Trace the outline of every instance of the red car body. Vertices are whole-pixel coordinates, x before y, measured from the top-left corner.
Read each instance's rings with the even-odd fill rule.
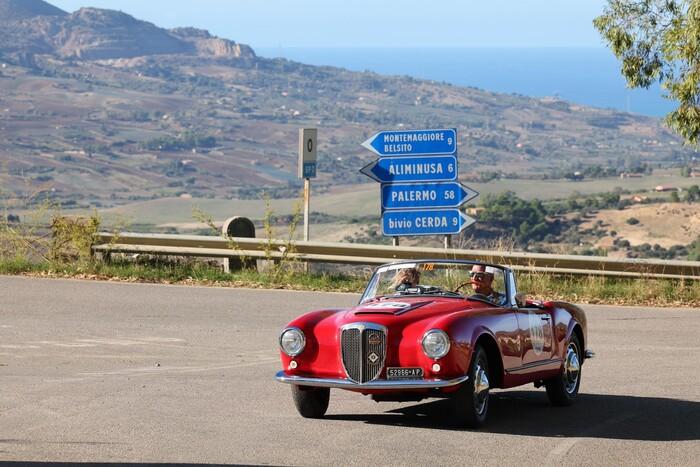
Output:
[[[517,294],[514,274],[509,268],[501,268],[506,276],[507,290],[505,304],[497,306],[482,300],[467,297],[416,295],[393,297],[362,303],[352,308],[320,310],[305,314],[290,322],[285,329],[299,329],[306,340],[303,352],[293,356],[281,351],[282,369],[277,375],[278,381],[294,385],[298,393],[316,388],[340,388],[372,396],[374,400],[389,401],[419,400],[426,397],[449,397],[466,385],[474,394],[479,388],[478,382],[469,382],[470,368],[474,365],[475,351],[478,347],[487,360],[481,365],[488,370],[484,388],[508,388],[530,383],[544,386],[567,376],[570,385],[575,370],[575,393],[580,383],[580,367],[586,357],[592,356],[592,352],[584,350],[588,341],[586,316],[582,309],[572,304],[552,301],[542,302],[525,301]],[[422,340],[429,330],[442,330],[449,338],[449,351],[441,358],[429,358],[422,348]],[[343,329],[375,329],[378,337],[368,336],[354,350],[343,347]],[[389,368],[409,369],[404,372],[422,371],[421,377],[390,379],[387,374]],[[361,375],[362,371],[348,369],[353,351],[361,354],[361,366],[370,368],[371,375]],[[383,354],[377,352],[381,360],[373,364],[365,359],[374,338],[377,348],[383,348]],[[467,421],[466,425],[479,426],[485,420]],[[471,379],[479,379],[475,372]]]

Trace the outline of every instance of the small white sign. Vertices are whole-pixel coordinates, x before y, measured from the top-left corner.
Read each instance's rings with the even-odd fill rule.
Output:
[[[303,179],[314,178],[316,177],[317,150],[317,129],[313,128],[304,128],[299,130],[299,165],[298,176]]]

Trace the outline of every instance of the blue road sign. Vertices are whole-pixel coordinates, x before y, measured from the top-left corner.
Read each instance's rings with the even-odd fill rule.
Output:
[[[433,155],[454,155],[457,149],[456,129],[429,129],[427,130],[385,131],[377,133],[361,145],[381,157],[388,156]]]
[[[360,172],[381,183],[394,182],[427,182],[450,181],[456,180],[458,169],[456,156],[433,156],[427,157],[423,156],[413,157],[407,156],[403,157],[387,157],[375,160],[361,169]]]
[[[458,209],[441,209],[384,211],[382,215],[382,227],[383,235],[389,236],[447,235],[457,234],[476,221],[472,218],[467,216]]]
[[[317,164],[314,162],[304,162],[303,165],[303,178],[315,178],[316,176],[316,170]]]
[[[439,183],[384,184],[381,188],[382,209],[406,209],[429,208],[442,208],[459,207],[464,203],[477,197],[478,193],[463,185],[458,182],[443,182]]]

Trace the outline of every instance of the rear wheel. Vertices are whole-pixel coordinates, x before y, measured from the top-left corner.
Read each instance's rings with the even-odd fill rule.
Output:
[[[292,395],[297,410],[302,417],[307,418],[322,418],[325,414],[329,404],[330,388],[318,388],[306,386],[292,385]]]
[[[581,380],[581,361],[582,356],[580,343],[577,336],[574,333],[567,344],[562,372],[556,377],[545,382],[547,394],[551,403],[556,406],[567,406],[572,404],[577,396]]]
[[[476,428],[483,426],[486,420],[489,406],[489,391],[490,387],[489,378],[489,366],[486,352],[483,347],[477,346],[474,351],[472,360],[469,371],[469,378],[456,392],[453,396],[453,406],[452,415],[456,424],[461,427]]]

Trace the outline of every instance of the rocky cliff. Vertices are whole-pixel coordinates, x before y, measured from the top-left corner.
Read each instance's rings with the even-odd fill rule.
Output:
[[[237,43],[233,41],[212,36],[208,31],[194,28],[177,28],[169,31],[170,33],[193,46],[198,54],[218,57],[241,58],[254,58],[255,54],[252,48],[246,45]]]

